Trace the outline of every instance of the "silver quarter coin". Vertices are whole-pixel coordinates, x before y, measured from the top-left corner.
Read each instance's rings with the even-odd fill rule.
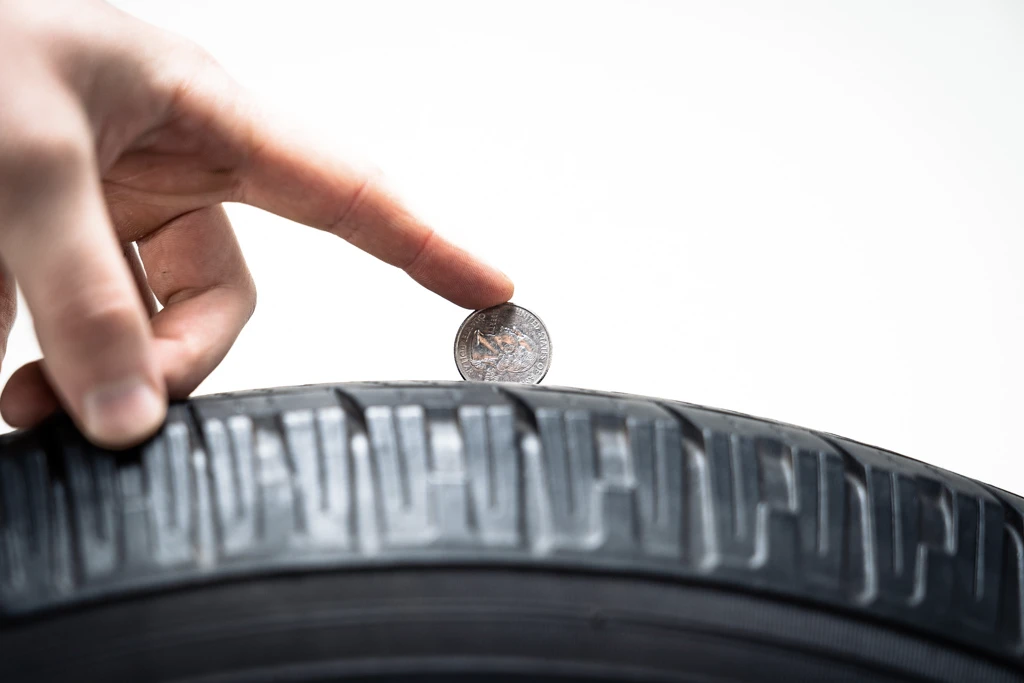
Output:
[[[514,382],[528,384],[540,384],[550,366],[552,348],[548,332],[542,321],[530,311],[514,304],[506,303],[474,312],[460,326],[455,343],[455,361],[463,379],[477,381]]]

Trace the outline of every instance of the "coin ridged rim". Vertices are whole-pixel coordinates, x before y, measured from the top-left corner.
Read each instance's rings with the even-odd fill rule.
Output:
[[[524,386],[538,385],[545,379],[550,369],[553,356],[553,344],[549,328],[540,316],[524,306],[510,302],[505,302],[493,306],[472,311],[459,326],[453,347],[453,358],[462,379],[468,382],[476,382],[484,384],[514,384]],[[546,333],[548,338],[548,346],[547,363],[543,373],[536,382],[531,383],[511,382],[494,382],[473,379],[466,376],[458,359],[458,353],[459,341],[466,326],[473,317],[490,310],[500,308],[509,305],[527,312],[538,320]]]

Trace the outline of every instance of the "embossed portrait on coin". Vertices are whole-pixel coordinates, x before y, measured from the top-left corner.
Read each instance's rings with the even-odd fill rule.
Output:
[[[485,334],[478,329],[474,330],[470,359],[471,364],[476,368],[492,369],[499,373],[523,373],[535,365],[539,357],[535,341],[516,327],[503,327],[493,334]]]
[[[454,353],[457,367],[463,378],[472,381],[513,382],[537,385],[544,377],[550,365],[551,344],[548,332],[539,318],[528,310],[509,302],[471,313],[463,322],[456,335]]]

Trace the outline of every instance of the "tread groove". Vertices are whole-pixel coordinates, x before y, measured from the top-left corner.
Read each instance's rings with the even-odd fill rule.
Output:
[[[347,453],[351,467],[349,471],[350,525],[354,547],[370,556],[376,556],[381,544],[381,530],[386,528],[382,506],[377,504],[380,475],[376,461],[371,451],[370,432],[366,416],[355,398],[344,391],[342,387],[334,386],[331,392],[335,403],[343,412],[348,430],[346,434],[348,448]]]
[[[899,479],[897,473],[892,473],[889,478],[890,488],[890,494],[892,502],[892,513],[893,545],[894,549],[893,558],[893,569],[895,574],[900,575],[904,572],[903,563],[904,545],[903,540],[900,496],[898,494]]]
[[[55,488],[55,509],[59,507],[67,541],[67,568],[72,590],[83,585],[85,578],[83,551],[76,541],[80,536],[80,531],[74,510],[73,494],[68,483],[69,478],[60,441],[61,436],[68,434],[65,424],[70,424],[70,418],[57,418],[55,422],[51,422],[48,429],[39,430],[38,445],[42,450],[50,470],[59,483]]]
[[[288,473],[288,485],[292,493],[291,500],[291,509],[294,522],[294,531],[300,534],[308,534],[311,523],[306,513],[307,497],[313,496],[313,491],[305,491],[299,481],[300,473],[297,459],[302,456],[297,453],[292,439],[288,438],[295,430],[301,428],[294,424],[289,424],[289,418],[295,413],[281,413],[276,418],[278,432],[285,436],[282,440],[282,453]],[[321,511],[326,503],[325,489],[327,480],[324,469],[320,465],[325,448],[314,425],[315,416],[312,411],[303,411],[304,416],[308,414],[310,435],[312,439],[311,447],[316,463],[315,481],[318,485],[317,496]]]
[[[524,548],[545,551],[550,531],[545,523],[548,517],[544,508],[546,497],[549,493],[543,482],[539,479],[532,488],[530,479],[539,477],[536,470],[540,437],[540,431],[537,418],[530,406],[513,392],[499,385],[494,385],[493,390],[504,399],[505,403],[511,406],[514,414],[514,434],[513,441],[515,452],[517,477],[515,491],[515,507],[518,512],[516,523],[516,532]],[[543,528],[535,530],[532,525],[538,524],[537,515],[531,503],[541,508],[539,516]]]
[[[715,528],[714,502],[711,497],[707,468],[704,436],[698,426],[684,415],[675,405],[659,401],[655,404],[672,416],[679,428],[681,439],[681,457],[683,461],[683,481],[681,490],[684,501],[681,512],[682,518],[679,543],[688,562],[703,571],[709,571],[718,560],[718,544]]]
[[[184,416],[186,429],[183,435],[187,436],[185,457],[192,461],[189,467],[193,506],[191,511],[193,522],[191,532],[192,543],[197,555],[201,557],[205,563],[212,563],[225,546],[225,531],[218,517],[213,511],[219,504],[210,460],[211,451],[195,402],[187,402]],[[197,462],[192,452],[193,448],[198,450],[201,455]]]
[[[830,552],[828,531],[830,519],[829,515],[827,495],[827,487],[826,458],[825,454],[819,452],[814,462],[816,467],[817,490],[816,503],[817,507],[816,514],[816,551],[819,557],[825,557]]]
[[[843,557],[841,563],[843,574],[851,583],[850,587],[854,600],[861,604],[870,604],[876,600],[878,593],[878,578],[877,574],[878,560],[875,537],[872,531],[874,527],[874,519],[868,486],[867,469],[836,439],[828,435],[816,434],[822,439],[842,458],[844,465],[844,478],[854,494],[848,497],[850,503],[847,508],[846,542],[843,547]],[[852,505],[856,495],[857,508],[855,512]],[[858,563],[856,554],[859,550],[862,555]]]

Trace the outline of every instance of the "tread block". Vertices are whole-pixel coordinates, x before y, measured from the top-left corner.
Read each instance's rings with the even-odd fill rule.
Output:
[[[346,550],[354,547],[353,479],[347,415],[339,406],[330,406],[315,410],[290,411],[283,414],[282,423],[288,457],[293,473],[293,500],[295,504],[296,535],[301,539],[302,545],[315,545]]]
[[[872,507],[870,544],[877,558],[874,567],[877,589],[875,600],[897,611],[912,609],[922,618],[954,626],[967,623],[980,632],[994,632],[999,609],[1001,575],[1003,570],[1005,509],[996,497],[980,484],[906,458],[896,458],[881,451],[837,438],[834,442],[865,468]]]
[[[867,560],[859,550],[861,515],[851,513],[850,500],[856,501],[842,458],[829,443],[810,433],[754,419],[674,403],[669,405],[682,421],[694,464],[694,495],[708,501],[696,508],[703,524],[702,532],[691,531],[691,536],[704,544],[701,565],[707,571],[748,574],[756,571],[765,582],[771,574],[776,582],[798,583],[817,596],[843,591],[859,593],[868,571]]]
[[[414,406],[395,409],[382,406],[374,406],[366,409],[366,422],[372,451],[372,468],[376,476],[377,489],[376,493],[385,536],[389,545],[417,545],[431,542],[437,535],[436,525],[428,513],[426,434],[424,430],[422,410]]]
[[[522,421],[537,430],[524,439],[523,452],[527,465],[526,483],[527,515],[534,520],[530,528],[535,552],[561,554],[599,549],[610,556],[629,557],[648,554],[671,559],[684,556],[682,531],[683,478],[686,458],[677,421],[670,412],[650,401],[614,400],[580,393],[558,394],[529,387],[504,387],[525,415]]]
[[[192,467],[191,456],[191,444],[187,426],[181,423],[168,425],[163,437],[157,439],[143,452],[142,465],[145,487],[151,502],[150,532],[152,539],[153,562],[161,566],[177,566],[194,560],[193,539],[197,511],[193,506],[196,474]]]
[[[522,543],[520,532],[521,514],[519,495],[519,483],[521,479],[521,467],[516,440],[515,412],[512,406],[485,406],[469,405],[457,407],[457,416],[466,462],[466,475],[469,481],[469,491],[473,521],[483,543],[495,547],[516,546]]]

